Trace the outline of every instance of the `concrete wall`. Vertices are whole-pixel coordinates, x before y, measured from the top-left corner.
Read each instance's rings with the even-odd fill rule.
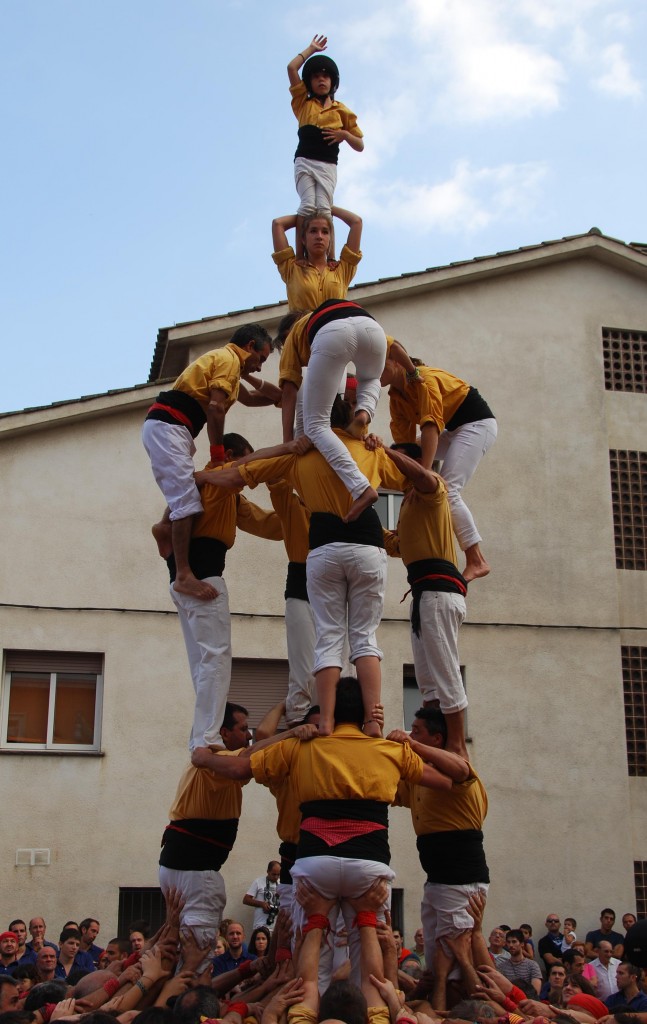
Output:
[[[500,437],[466,490],[494,570],[488,580],[472,585],[460,647],[468,685],[471,756],[490,793],[487,846],[493,881],[486,925],[529,920],[540,935],[547,910],[578,917],[580,933],[596,925],[601,906],[634,910],[633,859],[647,859],[647,781],[627,778],[620,643],[643,642],[647,574],[616,571],[608,463],[608,447],[645,447],[647,398],[603,391],[601,326],[647,329],[643,281],[592,260],[574,259],[566,263],[422,292],[402,291],[387,299],[373,287],[367,307],[413,353],[478,385],[498,417]],[[0,420],[0,456],[5,526],[0,579],[0,645],[5,648],[105,651],[102,757],[1,753],[6,804],[0,844],[6,918],[44,913],[53,933],[69,915],[97,914],[104,939],[115,930],[118,886],[155,885],[159,839],[185,754],[193,698],[178,624],[168,595],[165,565],[158,558],[148,530],[163,506],[139,440],[140,424],[155,387],[119,398]],[[283,547],[242,536],[227,560],[235,656],[285,657],[282,593],[286,559]],[[273,802],[265,792],[249,784],[237,846],[224,871],[230,898],[227,913],[252,921],[239,902],[247,886],[277,851]],[[406,616],[404,568],[392,561],[380,641],[384,649],[383,686],[388,728],[402,724],[402,667],[411,662]],[[405,924],[409,939],[417,925],[421,875],[407,811],[392,812],[393,863],[405,892]],[[258,447],[281,434],[279,413],[234,406],[226,423]],[[16,868],[15,848],[50,846],[51,867]],[[377,413],[376,430],[389,436],[386,394]],[[278,357],[273,355],[263,375],[276,380]],[[206,438],[200,437],[196,465],[207,459]],[[607,826],[609,820],[624,825],[621,838]],[[253,498],[269,505],[264,487]]]

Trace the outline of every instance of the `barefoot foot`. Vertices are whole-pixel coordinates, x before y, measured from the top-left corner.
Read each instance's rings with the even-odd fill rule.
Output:
[[[331,720],[324,720],[323,716],[320,716],[320,720],[318,726],[318,736],[328,736],[332,734],[333,730],[334,722]]]
[[[349,434],[359,439],[363,439],[366,435],[370,422],[370,418],[365,410],[360,410],[354,417],[353,419],[346,429]]]
[[[218,596],[218,592],[214,587],[202,580],[199,580],[191,574],[181,576],[178,574],[173,585],[176,591],[206,601],[214,600]]]
[[[369,486],[365,490],[353,503],[347,515],[343,519],[344,522],[351,522],[357,519],[367,508],[375,503],[378,499],[378,494],[376,490]]]
[[[490,566],[484,559],[476,565],[471,565],[467,563],[462,574],[466,582],[487,576],[490,572]]]
[[[377,738],[382,738],[382,731],[378,722],[374,720],[366,720],[363,725],[363,731],[365,735]]]
[[[466,582],[479,578],[485,577],[490,571],[490,567],[480,549],[479,543],[473,545],[465,550],[466,564],[462,574]]]
[[[153,525],[151,529],[152,534],[156,542],[160,556],[164,559],[169,558],[173,551],[172,544],[170,522],[163,520]]]

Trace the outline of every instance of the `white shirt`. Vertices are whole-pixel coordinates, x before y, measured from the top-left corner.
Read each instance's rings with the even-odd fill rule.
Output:
[[[596,996],[603,1001],[609,996],[617,992],[616,975],[617,968],[621,962],[618,958],[611,957],[608,966],[603,965],[598,957],[591,962],[591,965],[595,971],[598,981]]]
[[[261,901],[265,901],[265,891],[268,886],[271,893],[276,895],[277,889],[277,882],[267,882],[267,876],[261,876],[253,881],[245,894],[251,896],[254,900]],[[255,929],[262,926],[267,926],[272,930],[275,922],[268,926],[268,916],[263,907],[255,907],[252,929]],[[274,914],[274,920],[277,914]]]

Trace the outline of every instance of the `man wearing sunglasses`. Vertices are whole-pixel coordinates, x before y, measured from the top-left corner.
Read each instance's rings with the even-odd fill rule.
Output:
[[[563,935],[560,930],[560,919],[558,915],[554,913],[548,913],[546,920],[547,934],[540,939],[538,945],[538,952],[546,967],[546,972],[550,971],[551,966],[562,963],[562,945]]]

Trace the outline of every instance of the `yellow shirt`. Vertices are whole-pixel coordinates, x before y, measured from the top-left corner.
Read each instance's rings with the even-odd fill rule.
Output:
[[[281,478],[291,483],[310,512],[324,512],[331,513],[341,518],[350,510],[353,499],[338,476],[318,451],[314,449],[304,455],[288,455],[266,460],[253,460],[237,468],[246,485],[253,487],[259,483]],[[352,437],[343,431],[335,429],[335,433],[343,442],[362,473],[367,477],[370,485],[376,489],[381,486],[393,490],[403,490],[406,482],[382,448],[372,452],[367,450],[363,442]]]
[[[451,790],[434,790],[416,785],[401,784],[398,790],[398,803],[411,808],[413,827],[417,836],[440,832],[470,830],[481,830],[488,810],[488,801],[486,791],[479,777],[470,765],[470,773],[467,779],[460,783],[454,782]]]
[[[399,744],[366,736],[358,727],[350,724],[337,725],[332,735],[302,742],[296,739],[286,739],[252,754],[251,767],[256,782],[268,786],[289,777],[298,805],[312,800],[363,799],[387,803],[393,803],[401,778],[413,784],[421,779],[425,765],[408,744]]]
[[[192,538],[207,537],[221,541],[227,548],[231,548],[235,540],[237,527],[248,533],[265,539],[282,540],[283,534],[280,521],[276,513],[263,509],[248,501],[242,496],[207,483],[201,490],[201,497],[203,512],[195,518],[192,533]],[[219,470],[230,467],[231,463],[215,467],[209,462],[205,468]]]
[[[314,310],[323,302],[329,299],[341,299],[346,298],[348,290],[362,256],[344,245],[341,252],[339,263],[335,268],[325,267],[321,272],[311,265],[303,266],[297,265],[293,247],[288,247],[274,253],[272,257],[286,286],[289,310]]]
[[[221,389],[227,397],[225,403],[227,410],[238,398],[241,369],[251,354],[231,342],[224,347],[209,351],[191,363],[175,381],[172,389],[183,391],[195,399],[205,411],[209,405],[211,390]]]
[[[282,348],[279,370],[279,387],[286,381],[290,381],[300,388],[302,381],[302,368],[308,365],[311,352],[307,331],[307,324],[312,314],[308,313],[294,324],[289,333]],[[394,339],[387,335],[387,358]]]
[[[300,833],[301,817],[300,806],[290,780],[286,778],[278,782],[270,784],[269,788],[276,801],[278,814],[276,829],[278,835],[282,842],[298,843]]]
[[[205,768],[199,768],[189,765],[180,779],[173,804],[169,813],[169,821],[191,819],[225,820],[240,817],[242,806],[242,788],[248,781],[243,782],[226,779]],[[222,750],[218,752],[218,756],[241,756],[243,749],[235,751]]]
[[[428,422],[434,422],[440,433],[467,396],[470,386],[465,382],[441,369],[419,366],[418,371],[424,383],[414,381],[405,383],[403,393],[391,387],[389,393],[392,437],[396,443],[416,442],[416,427],[421,426]]]
[[[307,86],[300,80],[296,85],[289,87],[292,98],[291,105],[300,127],[307,125],[314,125],[322,129],[345,129],[358,138],[363,137],[363,132],[359,129],[356,116],[348,107],[334,99],[329,107],[324,108],[318,100],[308,97]]]
[[[390,556],[399,554],[406,566],[422,559],[437,558],[446,560],[456,565],[456,554],[450,509],[447,499],[447,491],[444,482],[439,480],[436,492],[432,494],[423,494],[410,487],[401,505],[396,536],[385,545]]]
[[[301,500],[294,492],[291,485],[285,481],[269,484],[270,497],[274,510],[280,521],[286,551],[290,561],[305,563],[309,549],[309,532],[310,514]]]

